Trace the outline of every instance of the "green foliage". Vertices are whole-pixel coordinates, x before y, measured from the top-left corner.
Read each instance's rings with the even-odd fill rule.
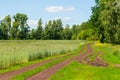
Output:
[[[9,39],[9,35],[11,26],[11,18],[8,14],[8,16],[5,16],[3,20],[1,20],[1,27],[0,25],[1,29],[1,38],[4,39]]]
[[[43,31],[42,24],[42,19],[39,19],[38,24],[38,26],[36,30],[36,39],[39,39],[37,40],[42,39],[43,35]]]
[[[29,28],[27,24],[27,22],[28,18],[26,14],[22,14],[18,13],[17,14],[13,16],[14,21],[13,24],[11,31],[11,37],[14,39],[26,39]]]
[[[49,39],[58,40],[62,40],[63,38],[62,39],[63,34],[62,36],[63,32],[63,25],[61,20],[60,19],[56,20],[51,21],[51,20],[47,22],[49,23],[46,23],[45,28],[44,34],[45,32],[44,36],[45,35],[44,39]]]
[[[120,2],[117,0],[96,0],[96,4],[92,9],[92,15],[90,19],[90,23],[91,22],[94,29],[99,34],[99,38],[101,42],[105,42],[115,44],[120,44],[120,32],[119,34],[120,30],[120,26],[119,28],[120,24],[120,16],[119,18],[120,12],[120,4],[119,6]]]
[[[81,40],[97,40],[98,38],[98,37],[94,30],[92,29],[86,29],[88,30],[83,30],[78,34],[77,38]]]
[[[120,10],[118,6],[120,2],[116,2],[116,0],[106,1],[107,0],[103,1],[105,2],[101,1],[100,4],[102,7],[101,13],[100,16],[101,26],[104,26],[104,37],[105,35],[104,41],[110,43],[114,43],[112,44],[117,43],[119,44],[120,43],[119,39],[120,41],[120,37],[118,36],[120,36],[119,32],[120,28],[119,25],[120,27],[120,20],[119,16],[120,14]]]
[[[63,29],[63,39],[68,40],[70,40],[72,36],[72,30],[71,30],[69,25],[67,24],[65,27],[64,31]]]

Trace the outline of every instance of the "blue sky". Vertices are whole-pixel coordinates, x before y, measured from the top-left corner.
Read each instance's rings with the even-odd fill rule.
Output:
[[[42,18],[43,23],[45,23],[49,20],[51,20],[61,18],[63,22],[64,26],[66,24],[71,24],[69,25],[76,24],[81,24],[83,22],[88,20],[91,14],[91,6],[92,8],[95,4],[94,0],[1,0],[0,3],[0,19],[1,19],[5,16],[7,15],[11,15],[11,17],[17,13],[22,13],[27,14],[28,18],[29,18],[28,23],[32,28],[36,26],[37,24],[37,20],[38,22],[39,18]]]

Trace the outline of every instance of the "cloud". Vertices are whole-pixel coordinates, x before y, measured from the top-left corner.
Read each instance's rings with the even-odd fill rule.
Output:
[[[30,27],[36,27],[38,22],[39,21],[32,20],[28,20],[27,23]]]
[[[29,20],[26,22],[30,25],[37,25],[37,21],[33,20]]]
[[[0,20],[3,20],[5,16],[1,16],[3,17],[0,17]]]
[[[30,27],[32,29],[36,29],[38,25],[38,21],[36,20],[28,20],[27,23]],[[43,22],[42,26],[44,27],[45,25]]]
[[[50,6],[45,9],[46,11],[51,13],[58,12],[67,12],[74,11],[76,9],[73,7],[69,7],[57,6]]]
[[[54,19],[60,19],[65,22],[70,22],[74,20],[72,17],[58,17]]]

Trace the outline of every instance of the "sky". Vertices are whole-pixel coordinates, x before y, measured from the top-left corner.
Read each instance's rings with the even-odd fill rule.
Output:
[[[61,19],[63,23],[63,25],[70,24],[70,25],[77,24],[81,24],[81,23],[86,21],[90,18],[91,12],[91,6],[92,8],[95,4],[95,1],[93,0],[0,0],[0,19],[1,19],[5,18],[3,17],[9,15],[12,17],[17,13],[19,13],[26,14],[28,17],[29,18],[28,23],[31,28],[36,28],[38,20],[41,18],[42,18],[43,23],[43,27],[45,23],[49,20]]]

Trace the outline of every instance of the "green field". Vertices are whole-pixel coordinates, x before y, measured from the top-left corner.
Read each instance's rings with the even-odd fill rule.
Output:
[[[90,58],[93,60],[97,54],[95,53],[99,52],[99,54],[100,52],[99,57],[105,61],[109,64],[107,67],[93,66],[86,64],[82,64],[76,61],[71,62],[69,65],[60,70],[55,74],[52,76],[51,76],[49,80],[119,80],[120,78],[120,66],[115,66],[117,65],[115,64],[120,65],[120,45],[105,44],[107,43],[103,44],[98,42],[95,42],[93,46],[92,44],[93,51],[93,55]]]
[[[120,68],[110,67],[98,67],[82,64],[78,63],[80,62],[73,61],[75,62],[72,62],[67,66],[64,68],[60,70],[49,79],[50,80],[119,80],[120,78],[119,74],[120,76]]]
[[[24,80],[24,79],[40,72],[48,68],[68,59],[69,59],[74,56],[78,56],[80,54],[84,54],[87,49],[87,47],[85,47],[81,52],[82,47],[86,45],[87,46],[86,44],[91,44],[92,50],[92,55],[88,56],[90,57],[90,60],[94,60],[97,55],[99,56],[99,58],[103,60],[109,64],[107,67],[99,66],[94,66],[87,63],[80,63],[74,60],[69,64],[63,68],[62,68],[59,70],[48,79],[51,80],[119,80],[120,76],[120,45],[115,45],[104,43],[104,44],[97,42],[89,42],[77,40],[35,40],[14,40],[10,41],[0,41],[0,51],[1,49],[0,56],[0,65],[1,71],[0,69],[0,74],[5,73],[10,71],[19,69],[25,66],[31,65],[31,64],[44,61],[44,60],[48,60],[53,58],[57,58],[57,60],[54,60],[39,67],[37,67],[31,70],[29,70],[21,74],[19,74],[11,78],[10,80]],[[66,55],[69,54],[74,54],[70,56],[68,56]],[[66,57],[58,58],[61,56],[65,56]],[[15,65],[18,64],[20,65]]]
[[[76,40],[69,40],[71,41],[63,40],[56,40],[58,41],[52,40],[20,40],[22,41],[18,40],[9,40],[11,41],[6,40],[6,41],[4,40],[2,41],[0,41],[0,69],[8,68],[9,67],[14,65],[19,64],[26,62],[31,61],[38,59],[41,59],[46,57],[51,56],[62,54],[64,54],[74,50],[77,50],[79,45],[84,43],[84,41]]]
[[[100,51],[101,54],[100,55],[101,58],[106,61],[110,64],[120,64],[120,45],[115,45],[104,43],[105,44],[97,43],[96,44],[95,43],[93,47],[95,51]]]

